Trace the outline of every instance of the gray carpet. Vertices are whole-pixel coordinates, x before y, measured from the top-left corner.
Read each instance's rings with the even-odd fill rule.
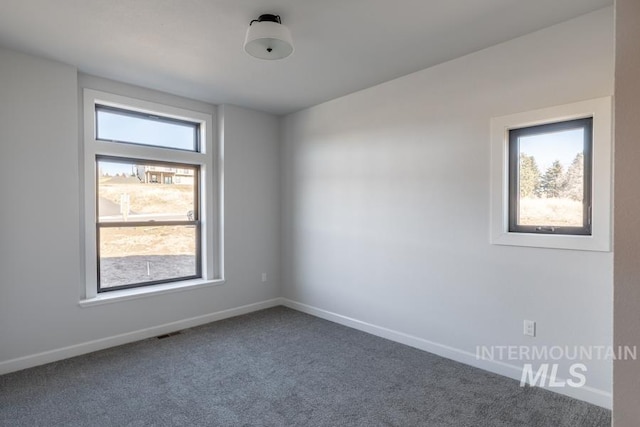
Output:
[[[537,388],[521,388],[518,382],[282,307],[280,307],[185,330],[181,334],[162,339],[154,338],[6,375],[0,377],[0,425],[5,426],[455,426],[581,426],[610,426],[610,411]]]

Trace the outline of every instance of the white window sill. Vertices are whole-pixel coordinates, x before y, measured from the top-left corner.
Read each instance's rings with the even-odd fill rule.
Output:
[[[225,279],[206,280],[202,279],[195,279],[178,282],[148,286],[101,293],[94,297],[85,299],[79,301],[80,307],[86,307],[141,298],[157,295],[184,291],[204,287],[224,285]]]
[[[596,233],[590,236],[584,235],[564,235],[505,232],[503,233],[495,233],[491,238],[491,243],[497,245],[516,246],[535,247],[540,248],[608,252],[610,251],[610,243],[607,236],[602,236]]]

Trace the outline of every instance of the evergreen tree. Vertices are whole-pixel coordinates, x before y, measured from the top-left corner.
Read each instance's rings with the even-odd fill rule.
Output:
[[[559,198],[563,190],[564,178],[564,173],[562,165],[559,160],[555,160],[552,165],[548,168],[543,176],[542,176],[540,184],[541,193],[548,198]]]
[[[567,170],[564,180],[563,186],[562,197],[569,198],[576,201],[582,201],[584,193],[584,157],[583,153],[578,153]]]
[[[540,172],[534,157],[525,153],[520,153],[519,185],[520,191],[520,197],[522,198],[529,197],[527,198],[537,197],[539,193],[540,179]]]

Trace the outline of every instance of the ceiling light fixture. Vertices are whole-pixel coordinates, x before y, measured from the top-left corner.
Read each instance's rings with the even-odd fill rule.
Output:
[[[259,59],[272,60],[282,59],[287,57],[293,53],[294,49],[291,34],[288,28],[281,23],[281,19],[279,15],[263,14],[256,20],[252,20],[246,34],[244,49],[248,54]]]

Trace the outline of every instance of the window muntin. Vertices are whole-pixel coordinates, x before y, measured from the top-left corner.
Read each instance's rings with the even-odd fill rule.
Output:
[[[199,151],[199,124],[183,120],[152,114],[144,113],[103,105],[96,105],[95,111],[96,133],[96,140],[120,143],[134,144],[191,151]]]
[[[551,234],[591,235],[591,205],[592,193],[591,189],[593,130],[593,118],[578,119],[519,128],[509,130],[509,215],[508,232]]]
[[[96,160],[97,185],[96,224],[98,280],[98,292],[155,284],[201,277],[200,253],[201,241],[198,198],[200,175],[198,166],[141,160],[98,156]],[[182,184],[174,184],[164,178],[181,175]],[[154,177],[162,177],[159,182]]]

